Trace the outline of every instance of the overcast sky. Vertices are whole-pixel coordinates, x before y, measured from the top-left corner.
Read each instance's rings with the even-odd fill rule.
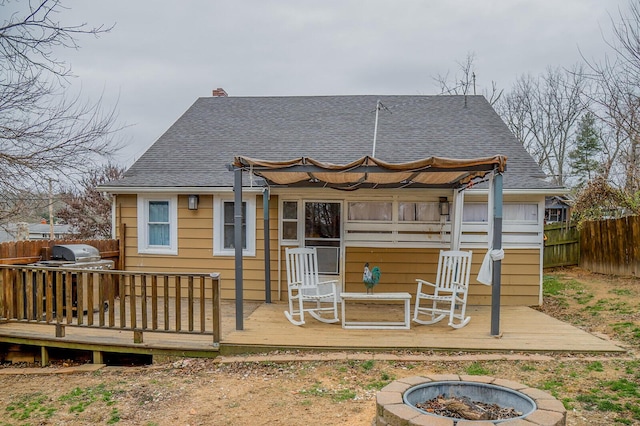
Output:
[[[107,108],[117,104],[119,119],[130,126],[118,137],[126,146],[117,161],[128,167],[199,97],[211,96],[212,89],[222,87],[232,96],[273,96],[379,94],[438,94],[440,89],[434,78],[439,75],[454,75],[469,53],[474,54],[478,88],[490,87],[492,81],[508,91],[516,78],[523,74],[539,75],[548,67],[568,67],[580,60],[580,52],[588,58],[603,58],[606,46],[602,39],[611,35],[611,17],[617,20],[619,8],[625,9],[628,0],[311,0],[252,1],[158,0],[70,0],[63,3],[71,9],[58,16],[66,24],[115,25],[112,31],[96,39],[88,37],[80,39],[81,50],[60,52],[60,58],[69,62],[78,78],[73,81],[74,90],[82,89],[82,94],[95,100],[102,93]]]

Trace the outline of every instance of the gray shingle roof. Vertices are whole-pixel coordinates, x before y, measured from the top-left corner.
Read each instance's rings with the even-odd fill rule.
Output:
[[[558,187],[545,181],[540,168],[513,135],[483,96],[419,96],[370,96],[254,97],[217,97],[199,98],[129,169],[122,180],[109,183],[109,187],[208,187],[233,186],[233,173],[226,168],[239,155],[269,160],[285,160],[304,156],[331,163],[343,164],[372,153],[376,103],[379,99],[389,110],[380,110],[375,157],[388,162],[399,163],[433,156],[462,159],[485,157],[501,154],[508,157],[504,183],[505,189],[550,189]]]

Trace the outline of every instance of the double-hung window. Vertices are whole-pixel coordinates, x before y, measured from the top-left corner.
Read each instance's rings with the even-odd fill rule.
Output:
[[[235,221],[234,202],[233,198],[216,197],[214,204],[214,255],[231,256],[235,255]],[[243,250],[243,255],[248,256],[255,256],[255,250],[256,208],[255,196],[246,198],[242,201],[242,227],[241,231]]]
[[[152,254],[166,254],[177,255],[177,196],[148,196],[140,195],[138,198],[138,252]]]

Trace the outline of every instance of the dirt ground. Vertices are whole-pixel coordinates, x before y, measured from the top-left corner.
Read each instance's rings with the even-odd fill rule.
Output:
[[[549,392],[562,401],[568,409],[568,425],[640,425],[640,280],[616,278],[591,274],[576,268],[550,270],[543,311],[588,331],[616,341],[630,350],[624,356],[592,356],[585,354],[516,354],[414,353],[403,352],[382,354],[359,353],[333,354],[272,353],[250,361],[244,358],[204,359],[155,359],[153,365],[141,367],[106,367],[94,372],[74,374],[0,375],[0,425],[86,425],[90,424],[151,425],[371,425],[375,414],[375,396],[377,391],[395,379],[409,376],[448,373],[487,375],[517,381]],[[59,365],[42,369],[51,372]],[[9,368],[17,365],[4,365],[0,368]],[[289,360],[275,362],[288,356]]]

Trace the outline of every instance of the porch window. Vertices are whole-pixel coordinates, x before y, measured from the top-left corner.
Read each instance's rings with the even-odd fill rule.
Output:
[[[234,208],[234,200],[216,197],[214,205],[214,255],[231,256],[235,255]],[[255,219],[256,215],[255,210],[255,198],[250,198],[242,202],[242,233],[243,255],[251,256],[255,256]]]
[[[282,233],[281,238],[284,241],[288,241],[297,244],[298,242],[298,228],[299,224],[298,217],[298,201],[283,201],[282,206],[282,225],[281,229]]]
[[[503,206],[503,218],[505,222],[515,222],[538,223],[538,204],[512,204],[510,203]]]
[[[439,204],[436,202],[399,202],[399,215],[398,220],[401,222],[440,222]]]
[[[400,199],[400,196],[393,196],[388,199],[365,200],[351,201],[347,203],[347,219],[345,223],[345,239],[348,244],[356,244],[364,246],[379,246],[387,244],[400,245],[411,247],[426,244],[441,244],[445,239],[450,225],[441,220],[438,201],[421,201],[414,199]]]
[[[479,222],[484,223],[488,222],[488,203],[469,203],[465,202],[463,208],[463,222]]]
[[[140,195],[138,198],[138,252],[149,254],[166,254],[177,255],[177,196],[165,197],[155,197]]]
[[[348,202],[348,220],[353,221],[391,221],[392,219],[393,207],[392,202],[372,201],[366,201],[362,202]]]
[[[503,206],[503,220],[507,222],[531,223],[530,224],[538,223],[538,204],[528,203],[505,203]],[[488,212],[487,203],[465,203],[463,213],[463,222],[479,222],[486,223],[488,220]]]

